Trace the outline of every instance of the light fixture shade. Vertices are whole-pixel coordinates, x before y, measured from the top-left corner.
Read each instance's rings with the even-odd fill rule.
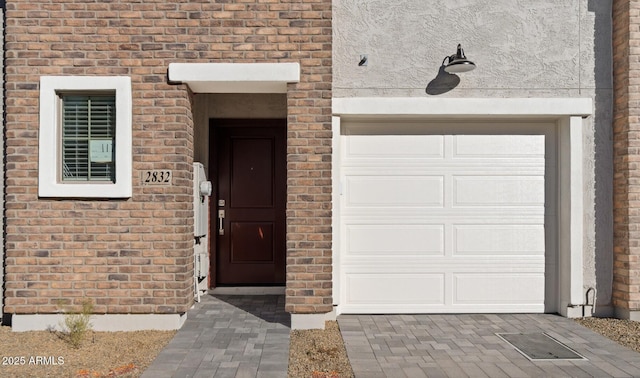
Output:
[[[449,60],[445,65],[444,70],[448,73],[458,73],[467,72],[472,70],[476,68],[476,64],[467,59],[462,48],[460,44],[458,44],[456,54],[450,56],[445,58],[445,61]]]

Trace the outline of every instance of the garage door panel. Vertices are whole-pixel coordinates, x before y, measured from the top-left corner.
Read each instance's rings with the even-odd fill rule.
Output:
[[[406,207],[410,206],[421,207],[442,207],[444,203],[444,177],[440,176],[350,176],[346,178],[347,194],[346,207]]]
[[[453,226],[454,239],[453,254],[462,256],[469,255],[539,255],[544,256],[545,251],[544,224],[517,225],[493,224],[471,225],[473,224],[457,225]]]
[[[545,200],[545,192],[544,177],[526,176],[453,176],[453,194],[454,202],[453,206],[457,207],[478,206],[544,206]]]
[[[509,157],[513,159],[526,158],[538,158],[543,160],[545,156],[545,135],[453,135],[453,158],[487,158],[492,159]]]
[[[406,255],[433,256],[444,254],[444,225],[430,225],[426,224],[418,225],[413,224],[373,225],[360,225],[347,225],[345,230],[347,250],[349,255],[391,255],[395,256]]]
[[[464,304],[520,304],[541,305],[544,301],[544,274],[536,273],[470,273],[465,274],[453,274],[453,305]]]
[[[359,125],[359,135],[343,135],[341,141],[339,231],[339,311],[347,313],[370,313],[525,312],[544,312],[545,292],[555,269],[555,244],[547,229],[555,220],[554,180],[556,163],[553,125],[542,124],[537,134],[531,124],[526,131],[510,133],[521,125],[503,123],[497,126],[477,123],[432,126],[427,124],[396,125],[391,124],[374,128],[370,134],[365,124]],[[343,132],[350,130],[350,125],[344,125]]]
[[[371,256],[347,259],[347,265],[343,271],[341,280],[344,284],[344,305],[340,307],[343,313],[382,313],[386,312],[397,313],[425,312],[430,313],[461,312],[512,312],[516,311],[539,312],[544,311],[544,257],[514,257],[507,260],[503,257],[472,257],[463,259],[447,257],[426,257],[419,259],[404,257],[397,258]]]
[[[415,136],[411,138],[404,136],[391,135],[384,138],[374,135],[358,135],[356,136],[350,136],[347,140],[344,152],[344,159],[372,159],[376,160],[389,159],[440,159],[444,158],[444,136],[438,135],[425,135]]]
[[[381,274],[359,274],[355,273],[347,275],[347,299],[349,304],[386,304],[405,305],[444,304],[444,274],[438,273],[431,274],[423,273]]]
[[[450,222],[436,224],[441,218],[437,216],[430,218],[421,217],[412,223],[408,223],[406,218],[389,219],[383,215],[370,221],[371,225],[345,220],[343,231],[346,256],[390,255],[395,256],[442,256],[446,255],[461,256],[529,256],[536,255],[543,256],[545,252],[545,229],[540,217],[530,217],[527,224],[523,222],[523,218],[515,218],[477,219],[477,223],[454,224]],[[460,220],[469,221],[469,217],[461,217]]]
[[[342,306],[342,312],[349,313],[407,313],[422,312],[426,313],[463,312],[544,312],[544,273],[485,272],[479,275],[476,268],[467,272],[412,272],[400,270],[396,272],[358,273],[348,273],[343,277],[346,291],[345,306]]]
[[[545,261],[544,256],[511,256],[507,258],[498,255],[490,256],[425,256],[421,257],[411,256],[352,256],[343,256],[342,261],[346,263],[342,273],[347,274],[374,274],[378,275],[395,274],[427,273],[431,274],[442,273],[476,273],[480,272],[494,274],[510,273],[515,274],[535,274],[544,275]]]

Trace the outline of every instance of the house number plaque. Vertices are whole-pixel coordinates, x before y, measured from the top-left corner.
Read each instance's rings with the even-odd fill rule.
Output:
[[[141,180],[143,185],[171,185],[172,181],[172,170],[143,170]]]

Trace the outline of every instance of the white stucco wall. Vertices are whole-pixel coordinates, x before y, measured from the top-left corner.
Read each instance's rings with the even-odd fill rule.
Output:
[[[590,97],[594,99],[595,112],[587,121],[583,135],[584,167],[584,286],[597,288],[597,312],[606,314],[610,311],[612,274],[612,153],[611,0],[447,0],[408,0],[400,2],[381,0],[334,0],[333,17],[333,97],[497,97]],[[461,43],[468,58],[476,63],[476,70],[453,77],[438,74],[444,58],[455,53],[457,43]],[[367,66],[358,66],[362,54],[369,56]]]

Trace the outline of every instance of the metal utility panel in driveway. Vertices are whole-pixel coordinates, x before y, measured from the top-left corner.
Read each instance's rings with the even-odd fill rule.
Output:
[[[497,335],[516,348],[522,354],[530,360],[582,360],[586,359],[551,337],[544,333],[498,333]]]

